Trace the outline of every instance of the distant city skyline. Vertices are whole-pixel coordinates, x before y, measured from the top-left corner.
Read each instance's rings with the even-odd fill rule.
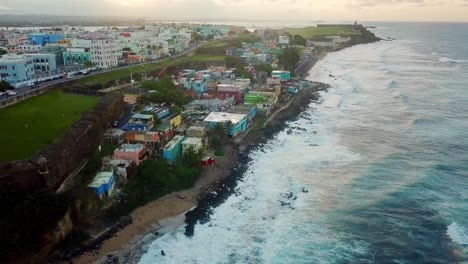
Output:
[[[179,20],[202,19],[211,20],[215,19],[238,20],[319,20],[350,21],[354,20],[369,21],[468,21],[468,0],[331,0],[323,1],[297,0],[69,0],[65,1],[51,0],[34,1],[30,0],[0,0],[0,15],[10,14],[15,15],[26,15],[30,14],[41,15],[105,16],[144,17],[158,19]]]

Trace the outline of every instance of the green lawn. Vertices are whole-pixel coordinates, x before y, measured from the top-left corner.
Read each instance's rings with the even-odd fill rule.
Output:
[[[342,25],[335,25],[331,26],[310,27],[298,28],[286,28],[283,30],[292,35],[300,35],[306,39],[311,39],[319,37],[338,35],[344,36],[349,35],[356,35],[357,33],[353,30],[352,26]]]
[[[31,98],[6,108],[0,109],[0,123],[3,129],[0,132],[0,161],[18,160],[28,158],[46,145],[50,144],[75,122],[80,118],[80,114],[90,109],[96,104],[99,97],[70,94],[59,91],[53,91],[42,95]]]
[[[228,46],[228,43],[225,41],[219,40],[221,41],[215,41],[207,43],[201,46],[201,48],[215,48],[224,47]]]
[[[199,54],[175,59],[168,60],[163,62],[146,64],[144,65],[136,65],[128,68],[116,70],[88,77],[78,81],[82,84],[89,84],[87,85],[98,83],[107,82],[113,80],[117,80],[121,78],[126,76],[130,76],[131,72],[136,73],[140,73],[149,72],[160,69],[160,68],[179,64],[189,62],[211,62],[209,61],[218,62],[224,60],[225,56],[217,55],[204,55]]]

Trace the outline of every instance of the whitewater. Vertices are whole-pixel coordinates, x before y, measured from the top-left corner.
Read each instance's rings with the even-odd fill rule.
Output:
[[[208,222],[196,224],[193,237],[186,237],[184,227],[170,231],[148,245],[139,263],[462,263],[468,261],[468,138],[468,48],[461,42],[468,39],[467,27],[410,25],[388,24],[375,31],[378,35],[395,37],[399,40],[357,46],[329,54],[310,71],[309,79],[330,84],[328,91],[321,92],[319,102],[312,102],[296,120],[288,122],[287,127],[261,148],[252,152],[247,170],[237,184],[235,193],[214,209]],[[459,32],[456,36],[447,31]]]

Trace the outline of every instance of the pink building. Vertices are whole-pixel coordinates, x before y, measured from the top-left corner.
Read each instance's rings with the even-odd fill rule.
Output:
[[[126,160],[135,162],[135,164],[139,165],[147,158],[148,154],[149,154],[144,145],[145,144],[122,144],[119,148],[114,151],[114,154],[113,158],[119,160]]]

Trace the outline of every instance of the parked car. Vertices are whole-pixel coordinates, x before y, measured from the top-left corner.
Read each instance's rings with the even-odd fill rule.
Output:
[[[114,128],[117,128],[118,126],[118,121],[114,121],[112,124],[113,129]]]
[[[17,95],[17,92],[11,91],[10,90],[7,94],[7,95],[12,96]]]

